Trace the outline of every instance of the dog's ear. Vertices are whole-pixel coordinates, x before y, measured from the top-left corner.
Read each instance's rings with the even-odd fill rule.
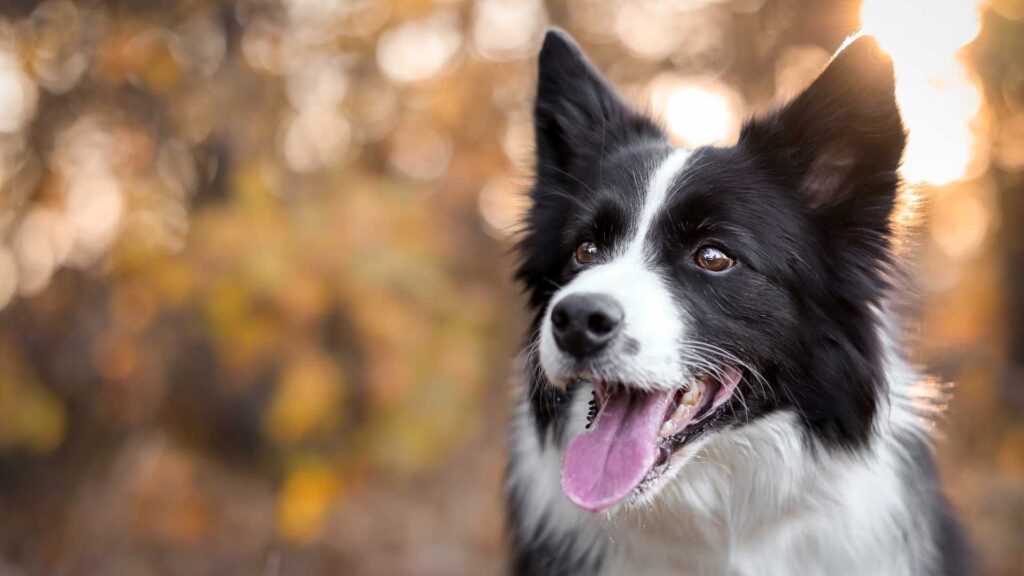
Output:
[[[664,139],[663,133],[653,122],[633,111],[615,92],[587,60],[578,46],[563,30],[552,29],[547,32],[539,56],[537,89],[534,113],[538,177],[542,180],[553,179],[557,181],[582,168],[585,163],[599,154],[610,154],[623,145],[642,139]]]
[[[899,180],[897,174],[906,139],[896,101],[893,65],[872,37],[862,36],[845,45],[810,87],[777,113],[748,123],[741,132],[740,141],[775,178],[802,192],[813,210],[838,231],[854,229],[869,233],[876,242],[888,240],[889,220],[896,198]]]

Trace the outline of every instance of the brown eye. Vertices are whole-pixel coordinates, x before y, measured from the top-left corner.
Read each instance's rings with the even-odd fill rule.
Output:
[[[575,252],[575,259],[578,264],[584,265],[595,261],[599,253],[597,245],[592,242],[584,242],[578,246]]]
[[[733,259],[717,248],[709,246],[706,246],[699,249],[695,255],[695,261],[697,265],[706,270],[714,272],[722,272],[733,266],[735,262]]]

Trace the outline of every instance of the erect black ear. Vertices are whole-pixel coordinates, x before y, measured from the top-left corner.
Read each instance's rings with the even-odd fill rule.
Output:
[[[843,286],[842,293],[848,304],[857,305],[877,300],[883,294],[887,281],[881,270],[891,257],[892,239],[891,218],[899,187],[898,170],[906,140],[895,96],[895,83],[892,63],[873,38],[862,36],[851,42],[835,56],[822,74],[797,98],[773,115],[750,122],[741,132],[740,145],[751,152],[756,162],[777,181],[797,192],[809,208],[813,226],[830,261],[831,286]]]
[[[740,142],[754,153],[759,162],[779,179],[804,193],[811,207],[823,213],[831,213],[857,227],[867,226],[870,232],[888,234],[888,222],[895,200],[899,181],[897,173],[906,139],[895,97],[894,71],[891,60],[882,52],[874,38],[862,35],[848,44],[833,59],[821,75],[804,92],[775,114],[750,122],[741,132]]]
[[[602,154],[609,154],[623,146],[641,139],[665,139],[662,131],[650,120],[636,113],[622,100],[593,67],[567,33],[558,29],[552,29],[547,32],[539,57],[539,71],[534,113],[538,176],[543,180],[549,177],[557,179],[582,167],[585,162]]]

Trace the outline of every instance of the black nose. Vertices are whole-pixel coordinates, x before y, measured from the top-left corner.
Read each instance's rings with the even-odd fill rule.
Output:
[[[561,350],[577,358],[583,358],[599,351],[607,345],[620,329],[624,314],[622,307],[611,296],[595,293],[577,293],[565,297],[552,309],[551,318],[554,340]]]

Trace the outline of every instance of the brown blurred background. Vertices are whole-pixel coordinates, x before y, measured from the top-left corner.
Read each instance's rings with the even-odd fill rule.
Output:
[[[566,0],[246,0],[0,1],[0,574],[384,574],[496,574],[503,567],[501,495],[505,424],[513,392],[508,373],[526,320],[509,252],[529,175],[534,58],[545,26],[558,24],[574,34],[599,66],[633,101],[660,115],[680,145],[729,142],[744,118],[796,92],[818,72],[846,35],[863,26],[893,54],[899,75],[899,96],[911,135],[905,173],[928,218],[919,237],[905,246],[920,285],[917,358],[956,388],[938,443],[945,479],[989,574],[1024,574],[1024,0]]]

